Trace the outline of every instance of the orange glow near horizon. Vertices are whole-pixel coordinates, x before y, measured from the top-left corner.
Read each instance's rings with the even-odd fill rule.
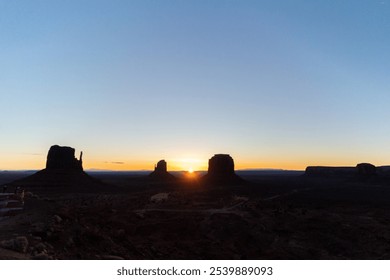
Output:
[[[191,171],[186,171],[184,174],[184,178],[190,181],[195,181],[199,178],[199,174],[194,171],[190,172]]]
[[[207,160],[205,160],[194,158],[181,158],[177,159],[171,159],[168,163],[168,169],[174,171],[188,171],[189,173],[193,173],[194,171],[198,171],[207,170]]]

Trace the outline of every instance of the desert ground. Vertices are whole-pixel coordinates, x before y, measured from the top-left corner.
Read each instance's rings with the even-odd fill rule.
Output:
[[[7,184],[9,192],[18,186],[25,188],[24,210],[11,216],[0,217],[0,259],[246,259],[390,259],[390,181],[384,180],[348,178],[327,178],[309,177],[299,173],[281,173],[269,174],[254,172],[236,173],[246,180],[238,184],[208,184],[200,180],[202,174],[191,175],[186,173],[175,174],[178,179],[174,181],[153,181],[144,173],[114,172],[90,172],[91,180],[87,182],[77,178],[62,180],[63,184],[42,182],[36,177],[27,180],[23,178],[33,173],[15,172],[0,172],[0,185]]]

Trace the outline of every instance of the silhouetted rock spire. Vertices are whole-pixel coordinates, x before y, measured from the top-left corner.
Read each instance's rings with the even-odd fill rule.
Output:
[[[155,167],[155,172],[163,173],[167,172],[167,164],[165,160],[160,160]]]
[[[171,180],[175,179],[175,177],[167,171],[167,162],[164,160],[160,160],[155,166],[155,168],[153,172],[148,176],[151,178],[157,180],[161,180],[165,181],[167,180]]]
[[[47,156],[46,169],[50,170],[53,169],[64,169],[83,170],[82,163],[82,151],[80,155],[80,160],[78,160],[75,156],[75,149],[70,147],[64,147],[56,145],[55,145],[50,148],[50,149]]]

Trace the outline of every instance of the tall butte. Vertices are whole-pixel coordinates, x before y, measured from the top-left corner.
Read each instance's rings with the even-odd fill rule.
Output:
[[[55,145],[50,148],[47,156],[46,169],[50,170],[63,169],[74,170],[78,170],[83,171],[82,160],[83,151],[80,154],[80,159],[75,158],[75,149],[70,147],[63,147]]]
[[[203,181],[215,184],[235,184],[244,182],[244,180],[235,173],[234,166],[234,161],[232,157],[228,154],[216,154],[209,160],[208,167],[208,173],[203,177]]]
[[[54,145],[50,147],[47,157],[46,168],[30,176],[14,182],[11,184],[27,189],[33,190],[33,192],[46,192],[50,191],[59,192],[86,192],[93,191],[104,186],[100,181],[91,177],[83,171],[82,153],[81,151],[79,160],[75,156],[75,149],[70,147]]]
[[[154,170],[149,176],[152,180],[159,181],[167,181],[174,180],[177,178],[171,174],[167,171],[167,162],[164,160],[160,160],[155,166]]]

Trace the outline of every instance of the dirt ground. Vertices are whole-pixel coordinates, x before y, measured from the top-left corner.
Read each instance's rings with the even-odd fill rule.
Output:
[[[98,188],[79,187],[75,181],[71,180],[72,186],[66,184],[47,188],[37,183],[26,186],[25,210],[20,214],[0,220],[0,259],[390,259],[390,185],[350,180],[316,179],[299,176],[259,176],[241,185],[225,186],[213,186],[200,183],[196,180],[181,180],[163,183],[151,182],[146,178],[106,177],[97,178],[104,183]]]

